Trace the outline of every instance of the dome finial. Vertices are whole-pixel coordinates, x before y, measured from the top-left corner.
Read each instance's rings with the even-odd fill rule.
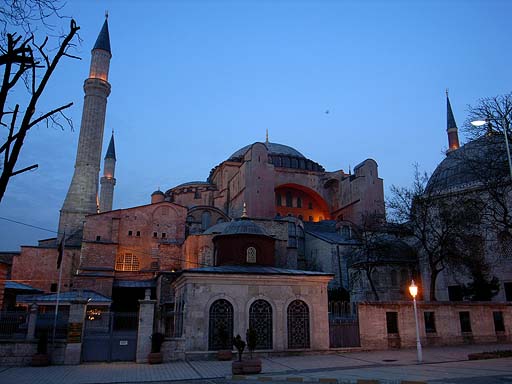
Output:
[[[109,15],[108,10],[105,10],[105,18],[108,20]]]
[[[247,207],[245,201],[243,204],[243,210],[241,218],[246,218],[248,217],[247,212]]]

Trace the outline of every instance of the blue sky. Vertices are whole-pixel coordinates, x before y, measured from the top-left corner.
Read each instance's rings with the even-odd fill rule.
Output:
[[[85,1],[69,0],[61,13],[75,18],[80,28],[81,43],[75,51],[83,60],[65,60],[57,71],[44,98],[41,108],[75,102],[68,114],[74,121],[75,130],[48,128],[42,125],[29,134],[19,162],[20,167],[37,162],[40,169],[13,178],[0,205],[0,216],[52,230],[57,228],[59,213],[73,172],[83,100],[82,84],[88,73],[90,53],[108,10],[112,54],[109,80],[113,89],[108,101],[104,141],[106,151],[111,129],[115,130],[117,159],[114,209],[149,203],[151,192],[159,187],[165,190],[186,181],[206,179],[210,170],[242,146],[265,139],[265,129],[269,130],[270,141],[290,145],[331,171],[353,167],[368,157],[377,160],[387,195],[391,185],[407,186],[411,183],[414,162],[430,174],[443,158],[447,146],[445,89],[449,87],[452,106],[459,127],[464,123],[467,106],[481,98],[510,92],[510,20],[512,1],[216,1]],[[30,245],[53,234],[0,220],[0,250],[16,250],[22,244]],[[67,21],[60,21],[62,30],[67,27]]]

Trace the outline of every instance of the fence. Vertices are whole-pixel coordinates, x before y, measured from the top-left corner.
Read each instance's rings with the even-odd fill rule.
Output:
[[[5,339],[25,339],[27,334],[28,324],[28,320],[29,314],[27,312],[13,311],[4,311],[0,313],[0,338]]]
[[[37,316],[35,332],[35,337],[39,338],[42,333],[45,331],[50,339],[53,335],[53,329],[55,321],[55,314],[50,312],[45,313],[38,313]],[[57,318],[55,330],[55,339],[66,339],[67,335],[68,321],[68,313],[59,312]]]

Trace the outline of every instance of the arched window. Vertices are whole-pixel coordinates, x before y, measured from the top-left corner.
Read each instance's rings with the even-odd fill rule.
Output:
[[[397,286],[398,282],[397,273],[397,271],[393,269],[391,272],[390,276],[391,278],[391,284],[393,287]]]
[[[205,210],[202,214],[201,219],[201,229],[203,230],[207,230],[205,229],[209,228],[211,220],[211,216],[210,212],[206,211]]]
[[[252,303],[249,310],[249,327],[255,330],[257,336],[256,345],[256,349],[272,349],[273,342],[272,333],[272,309],[270,304],[267,301],[259,299]]]
[[[257,253],[256,248],[252,247],[248,247],[246,251],[246,262],[249,263],[256,263],[257,259],[257,257],[256,259]]]
[[[302,201],[300,197],[297,197],[297,208],[302,208]]]
[[[230,302],[224,299],[220,299],[212,303],[209,312],[209,323],[208,346],[209,350],[232,349],[233,325],[233,307]]]
[[[138,271],[140,267],[139,260],[137,256],[132,254],[133,253],[125,253],[123,254],[119,254],[116,259],[115,270],[120,271]]]
[[[300,300],[295,300],[288,305],[287,314],[288,336],[288,349],[301,349],[310,347],[309,313],[309,310],[307,304]]]
[[[400,283],[402,287],[405,287],[408,283],[409,278],[409,274],[407,270],[407,269],[403,268],[405,269],[401,269],[400,274]]]
[[[277,193],[276,196],[276,205],[278,206],[282,206],[282,198],[280,193]]]
[[[286,191],[286,207],[292,207],[292,193],[288,191],[287,193]]]

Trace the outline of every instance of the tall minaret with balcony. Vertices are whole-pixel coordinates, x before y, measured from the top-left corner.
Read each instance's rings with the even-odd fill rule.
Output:
[[[103,176],[100,180],[101,187],[100,200],[100,212],[112,211],[113,201],[114,188],[116,181],[115,176],[115,170],[116,158],[115,151],[114,136],[113,131],[111,138],[104,161],[103,172]]]
[[[84,81],[84,102],[74,174],[60,213],[59,228],[59,238],[65,232],[67,237],[71,236],[78,241],[81,236],[85,215],[97,213],[98,184],[107,100],[111,90],[111,86],[108,82],[108,77],[111,54],[108,26],[108,19],[106,18],[92,51],[89,77]]]

